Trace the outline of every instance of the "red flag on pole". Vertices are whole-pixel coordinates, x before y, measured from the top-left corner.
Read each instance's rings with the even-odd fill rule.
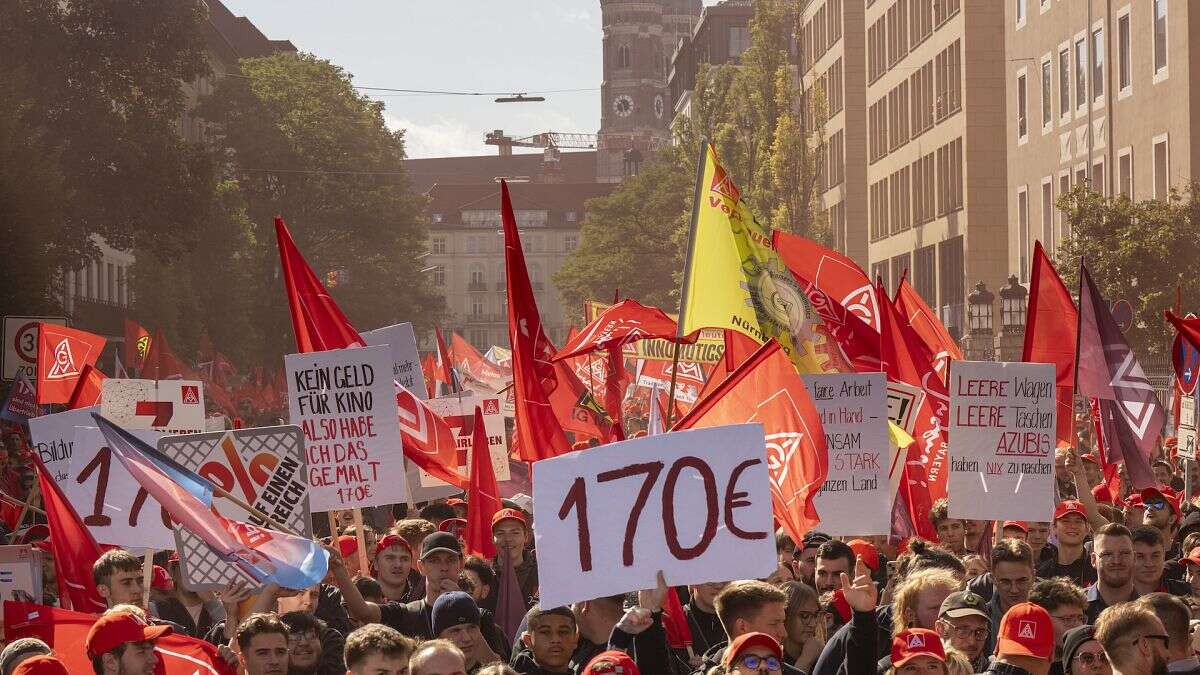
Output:
[[[505,387],[511,378],[511,373],[508,369],[489,360],[470,343],[455,332],[451,337],[449,354],[460,378],[468,377],[496,391]]]
[[[68,409],[72,410],[100,404],[102,389],[102,382],[108,377],[91,365],[87,365],[81,375],[68,403]]]
[[[559,360],[579,356],[594,351],[616,348],[644,339],[660,339],[687,344],[694,343],[699,336],[699,330],[681,338],[676,338],[677,324],[659,308],[643,306],[636,301],[627,299],[608,307],[564,345],[554,359]]]
[[[764,425],[774,515],[794,541],[801,541],[804,534],[820,522],[813,500],[825,482],[828,472],[828,453],[825,437],[818,413],[807,390],[789,358],[772,339],[702,400],[698,401],[689,413],[674,426],[675,430],[757,422]]]
[[[201,379],[199,374],[174,354],[161,330],[156,330],[153,338],[150,343],[149,351],[144,360],[140,376],[147,379],[163,380],[168,379]]]
[[[124,359],[126,364],[138,370],[142,368],[151,344],[151,335],[145,328],[135,321],[124,319],[124,326],[125,341],[124,346]]]
[[[515,397],[515,419],[514,454],[519,459],[531,462],[564,454],[570,451],[566,437],[549,401],[549,395],[557,385],[553,343],[545,334],[526,266],[507,184],[501,180],[501,214],[504,235],[509,335],[512,348],[513,382]]]
[[[394,385],[404,454],[412,462],[435,477],[462,489],[466,490],[470,481],[458,471],[458,453],[456,436],[444,419],[432,411],[423,400],[394,380]]]
[[[870,278],[853,260],[842,254],[803,237],[775,230],[772,236],[772,243],[785,264],[797,278],[812,285],[854,314],[876,332],[880,330],[879,311]]]
[[[103,552],[83,522],[63,494],[59,485],[48,473],[37,452],[32,452],[30,456],[35,465],[50,534],[50,540],[61,601],[69,604],[70,608],[80,612],[97,613],[104,612],[107,606],[96,590],[92,574],[93,565]]]
[[[662,609],[662,620],[669,646],[673,649],[686,649],[693,645],[693,638],[688,621],[677,593],[672,589],[667,592]]]
[[[37,363],[37,404],[68,403],[85,368],[96,363],[106,342],[105,338],[91,333],[53,324],[39,323],[39,337]]]
[[[435,327],[436,346],[435,373],[435,392],[442,395],[459,391],[461,387],[456,378],[453,369],[452,361],[442,333],[439,327]],[[439,388],[436,385],[443,385]]]
[[[308,264],[296,246],[282,217],[275,217],[275,226],[282,270],[298,352],[303,353],[365,345],[365,341],[352,326]]]
[[[1076,442],[1073,436],[1075,356],[1079,315],[1071,295],[1039,241],[1035,245],[1031,271],[1029,300],[1022,358],[1025,362],[1054,364],[1056,375],[1057,443],[1073,447]]]
[[[895,304],[897,309],[913,330],[922,340],[933,356],[935,369],[943,381],[947,379],[949,363],[953,360],[962,360],[963,353],[940,319],[915,290],[905,277],[901,281],[897,290]]]
[[[502,508],[481,409],[477,406],[475,410],[470,469],[470,482],[467,492],[467,525],[464,534],[464,548],[468,554],[477,556],[485,560],[490,560],[495,557],[496,551],[492,536],[492,517]]]

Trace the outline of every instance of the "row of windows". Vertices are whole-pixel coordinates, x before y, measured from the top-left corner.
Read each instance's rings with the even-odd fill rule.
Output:
[[[482,265],[476,264],[471,266],[467,273],[467,280],[468,290],[478,292],[493,290],[502,291],[506,290],[505,272],[503,266],[499,269],[494,287],[489,283],[486,268]],[[537,263],[528,263],[527,267],[530,280],[535,290],[540,290],[543,285],[541,266]],[[435,286],[445,286],[445,268],[440,266],[433,270],[433,281]]]
[[[129,293],[127,281],[127,266],[106,262],[95,261],[80,269],[68,272],[67,285],[72,291],[72,298],[77,299],[85,299],[125,306],[129,305]]]
[[[881,98],[868,109],[869,138],[868,143],[868,156],[871,163],[881,159],[961,109],[961,41],[957,40]]]
[[[834,249],[847,254],[848,234],[846,230],[846,211],[844,202],[839,202],[826,210],[826,222],[831,235],[831,239]]]
[[[801,72],[806,71],[842,38],[842,0],[829,0],[818,9],[810,20],[801,28],[800,33],[802,47],[800,54],[801,61],[800,68]]]
[[[464,236],[465,247],[464,253],[498,253],[503,251],[503,236],[499,234],[491,235],[480,234]],[[538,253],[551,251],[546,245],[546,238],[542,235],[527,235],[522,238],[522,250],[527,253]],[[445,254],[458,251],[451,251],[447,243],[447,236],[433,236],[430,240],[430,253],[435,254]],[[571,253],[578,247],[579,240],[577,233],[568,233],[563,235],[562,244],[562,252]]]
[[[894,292],[905,273],[914,288],[935,310],[952,335],[960,335],[964,328],[965,274],[965,263],[962,234],[950,239],[876,262],[871,265],[872,279],[881,278],[889,292]]]
[[[1165,71],[1168,63],[1168,37],[1167,32],[1168,0],[1150,0],[1151,10],[1153,49],[1153,72],[1157,74]],[[1118,18],[1118,46],[1120,53],[1119,66],[1119,88],[1124,89],[1130,85],[1130,63],[1129,58],[1130,34],[1130,14],[1127,12]],[[1013,0],[1015,4],[1015,21],[1018,29],[1022,27],[1028,19],[1027,0]],[[1050,0],[1039,0],[1043,12],[1050,8]],[[1095,80],[1102,81],[1102,77]]]
[[[826,144],[821,171],[820,184],[823,190],[828,190],[843,183],[845,179],[845,153],[844,132],[840,130],[830,136]]]
[[[876,241],[963,208],[964,204],[962,139],[958,138],[871,185],[869,189],[869,211],[871,240]]]
[[[868,29],[867,35],[868,53],[868,82],[872,83],[881,77],[932,34],[934,30],[960,11],[962,0],[897,0]]]

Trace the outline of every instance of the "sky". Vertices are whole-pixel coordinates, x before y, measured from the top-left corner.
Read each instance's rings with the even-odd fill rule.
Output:
[[[299,49],[329,60],[352,74],[356,85],[397,89],[480,92],[518,92],[582,90],[543,94],[545,103],[496,104],[493,96],[421,95],[363,91],[386,104],[385,121],[391,129],[405,128],[409,157],[493,154],[497,150],[483,143],[486,133],[499,128],[514,139],[543,131],[597,133],[600,119],[599,88],[602,78],[600,9],[598,0],[222,0],[230,10],[251,20],[269,39],[289,39]]]

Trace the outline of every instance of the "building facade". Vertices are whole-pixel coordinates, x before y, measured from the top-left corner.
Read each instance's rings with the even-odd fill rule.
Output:
[[[672,53],[667,82],[669,110],[672,120],[677,116],[690,114],[692,95],[695,88],[698,71],[702,65],[717,65],[735,62],[750,45],[750,20],[753,16],[753,8],[750,0],[724,0],[719,4],[706,7],[692,30],[680,38]]]
[[[1052,251],[1070,234],[1068,221],[1056,207],[1056,199],[1081,183],[1110,196],[1121,194],[1137,200],[1167,197],[1171,187],[1187,185],[1200,156],[1200,147],[1190,139],[1200,123],[1199,90],[1191,85],[1192,52],[1188,37],[1199,34],[1200,8],[1181,0],[1009,0],[1005,4],[1008,178],[1009,239],[1012,244],[1006,265],[1023,282],[1028,281],[1034,241],[1039,240]]]

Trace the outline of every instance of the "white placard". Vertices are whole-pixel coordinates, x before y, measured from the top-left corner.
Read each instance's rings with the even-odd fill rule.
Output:
[[[814,503],[821,520],[819,530],[832,536],[859,536],[888,534],[891,527],[889,489],[890,448],[888,430],[886,378],[883,373],[860,373],[854,374],[802,375],[804,382],[819,413],[828,448],[828,477]]]
[[[366,344],[371,346],[386,345],[390,347],[393,364],[393,377],[403,386],[421,399],[425,399],[427,393],[414,331],[411,323],[406,322],[360,333]]]
[[[155,380],[108,378],[102,382],[101,414],[115,424],[129,430],[140,429],[150,429],[175,434],[203,433],[206,429],[203,382],[199,381],[181,380]]]
[[[1050,521],[1053,501],[1056,412],[1055,370],[1053,365],[1032,363],[953,361],[950,368],[950,472],[948,476],[949,515],[955,518],[1004,520]]]
[[[17,599],[13,592],[20,592],[29,594],[35,604],[43,604],[42,571],[43,551],[27,545],[0,545],[0,597],[6,600]]]
[[[392,374],[393,365],[390,347],[375,346],[285,355],[291,424],[300,425],[304,430],[311,511],[386,505],[405,501],[407,492],[404,479],[404,464]]]
[[[762,424],[748,424],[666,433],[575,452],[538,462],[534,474],[534,500],[540,515],[534,523],[541,605],[550,607],[655,586],[656,571],[665,570],[669,585],[767,577],[777,568],[765,441]]]
[[[165,513],[159,504],[142,489],[117,458],[113,457],[103,433],[95,426],[75,427],[74,448],[66,480],[59,483],[65,496],[88,528],[97,542],[135,549],[153,548],[157,550],[175,549],[173,530],[167,524]],[[152,430],[131,430],[132,434],[153,447],[164,433]]]
[[[100,405],[84,408],[31,418],[28,423],[34,449],[55,481],[61,483],[67,480],[75,439],[75,426],[94,426],[95,422],[91,415],[100,412]]]
[[[1194,395],[1182,394],[1180,400],[1180,417],[1177,423],[1177,457],[1194,461],[1196,460],[1196,443],[1197,439],[1196,418],[1196,399]],[[1175,395],[1179,395],[1177,390]]]
[[[498,395],[486,396],[469,395],[460,397],[453,396],[429,400],[428,404],[431,409],[445,420],[456,435],[458,454],[459,470],[462,475],[469,475],[470,457],[473,441],[473,420],[476,406],[480,407],[483,413],[485,431],[488,437],[490,454],[497,482],[507,481],[510,477],[507,439],[505,433],[504,416],[501,410],[501,399]],[[446,483],[421,470],[419,483],[424,487],[434,487],[446,485]]]

